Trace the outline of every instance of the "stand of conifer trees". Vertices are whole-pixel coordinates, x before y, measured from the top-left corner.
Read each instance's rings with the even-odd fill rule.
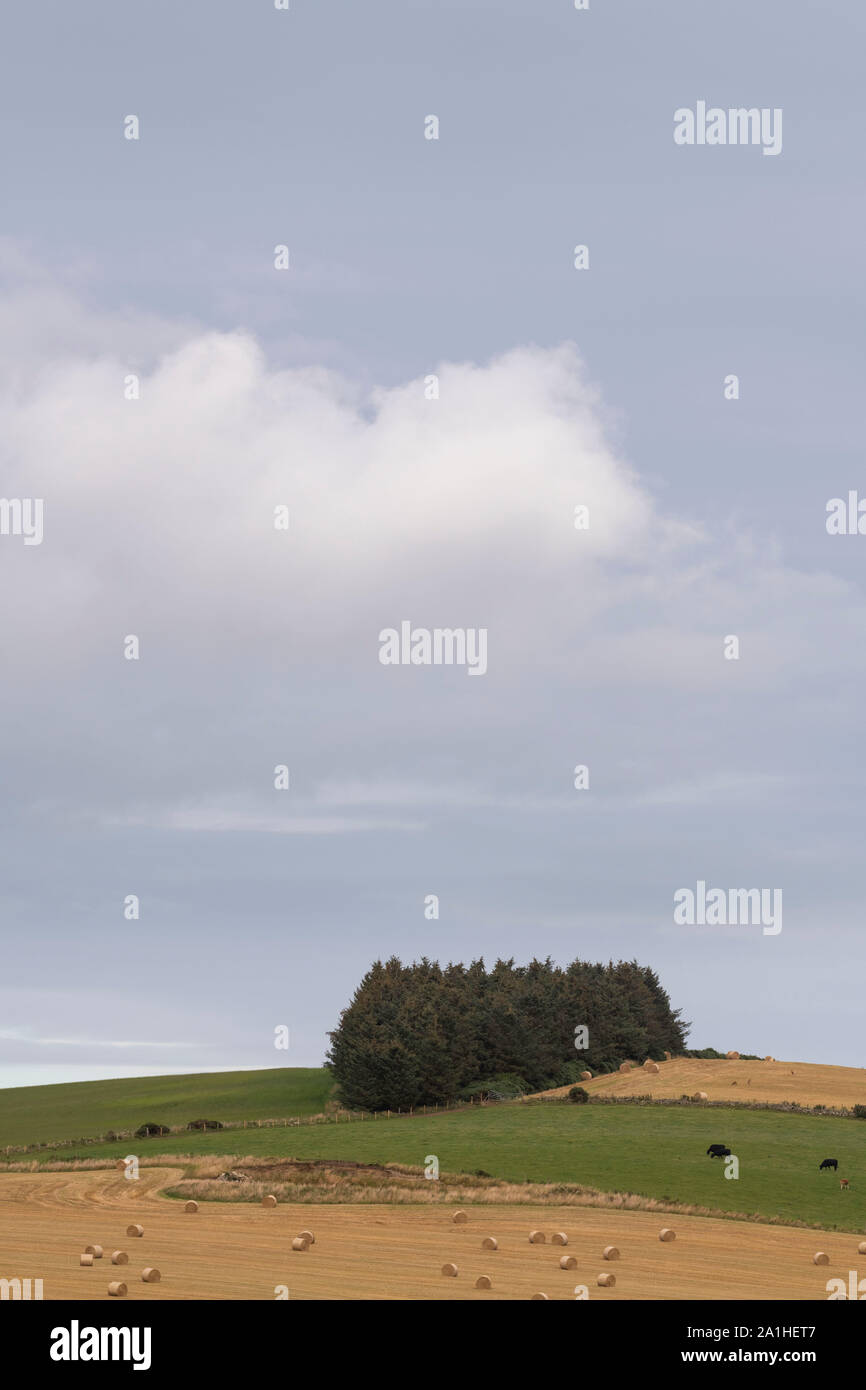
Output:
[[[653,970],[634,961],[603,964],[577,961],[561,968],[548,959],[521,966],[500,959],[488,972],[482,960],[443,966],[426,958],[407,966],[394,957],[370,967],[332,1034],[328,1062],[345,1106],[374,1111],[451,1102],[467,1089],[506,1074],[523,1079],[529,1091],[576,1082],[582,1069],[611,1072],[625,1059],[663,1058],[665,1050],[682,1055],[688,1030]],[[588,1028],[588,1047],[575,1049],[575,1029]]]

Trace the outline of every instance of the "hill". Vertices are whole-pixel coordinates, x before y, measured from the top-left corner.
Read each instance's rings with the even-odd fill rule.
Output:
[[[221,1168],[234,1166],[230,1156],[263,1155],[419,1166],[436,1154],[442,1173],[479,1173],[510,1182],[583,1184],[611,1193],[629,1193],[772,1220],[814,1222],[835,1229],[862,1229],[866,1220],[866,1121],[760,1111],[677,1107],[595,1106],[551,1104],[481,1106],[432,1115],[190,1135],[138,1140],[134,1150],[146,1164],[163,1155],[222,1156]],[[729,1145],[740,1161],[739,1179],[726,1180],[724,1164],[705,1155],[710,1142]],[[131,1147],[127,1144],[89,1146],[79,1151],[85,1159],[124,1157]],[[818,1171],[825,1156],[839,1159],[838,1176],[851,1178],[850,1191],[841,1192],[836,1174]],[[57,1157],[67,1161],[72,1155],[65,1149]]]
[[[127,1078],[0,1090],[0,1145],[43,1143],[100,1135],[110,1130],[136,1129],[146,1121],[180,1126],[202,1117],[221,1121],[306,1116],[322,1112],[332,1089],[332,1077],[322,1068],[275,1068],[264,1070]]]
[[[626,1073],[617,1072],[580,1083],[590,1095],[651,1096],[658,1098],[673,1098],[703,1090],[711,1101],[735,1100],[740,1101],[795,1102],[805,1106],[852,1107],[856,1104],[866,1104],[866,1069],[796,1062],[717,1060],[675,1058],[669,1062],[661,1062],[659,1073],[647,1073],[640,1068]],[[554,1098],[567,1094],[568,1086],[540,1094]]]

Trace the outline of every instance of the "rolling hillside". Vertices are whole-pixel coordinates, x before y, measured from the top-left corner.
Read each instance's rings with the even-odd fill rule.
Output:
[[[180,1126],[197,1119],[237,1120],[306,1116],[322,1112],[332,1089],[331,1076],[322,1068],[276,1068],[264,1070],[129,1078],[0,1090],[0,1146],[42,1143],[100,1135],[110,1130],[136,1129],[146,1121]]]
[[[169,1136],[121,1144],[90,1146],[79,1151],[88,1160],[123,1157],[132,1149],[146,1163],[162,1155],[224,1156],[222,1166],[233,1167],[232,1156],[259,1155],[423,1166],[428,1155],[437,1155],[442,1173],[482,1173],[510,1182],[583,1184],[601,1190],[690,1203],[702,1208],[773,1219],[817,1222],[830,1228],[861,1229],[866,1221],[866,1121],[762,1111],[709,1110],[697,1107],[580,1106],[565,1104],[480,1106],[443,1114],[292,1127]],[[741,1163],[738,1180],[725,1179],[725,1164],[705,1155],[709,1143],[729,1144]],[[818,1171],[825,1156],[839,1159],[838,1176],[850,1178],[850,1191],[841,1192],[836,1174]],[[67,1162],[71,1152],[64,1150],[56,1156]]]
[[[744,1101],[795,1102],[805,1106],[852,1107],[856,1104],[866,1104],[866,1069],[795,1062],[736,1061],[675,1058],[669,1062],[661,1062],[658,1074],[648,1073],[639,1068],[629,1072],[603,1075],[582,1084],[590,1095],[651,1096],[659,1098],[675,1098],[703,1090],[711,1101]],[[569,1086],[542,1093],[553,1098],[567,1094]]]

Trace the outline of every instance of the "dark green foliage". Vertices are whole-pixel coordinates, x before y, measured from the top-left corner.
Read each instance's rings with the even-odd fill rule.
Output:
[[[567,1062],[549,1077],[543,1089],[552,1089],[579,1082],[582,1071],[586,1070],[585,1064],[578,1062]]]
[[[596,1073],[614,1071],[626,1057],[663,1057],[665,1049],[682,1054],[689,1024],[684,1023],[652,970],[633,961],[603,964],[574,961],[563,969],[548,959],[518,967],[513,960],[498,960],[489,972],[481,960],[443,967],[425,958],[407,966],[395,957],[371,966],[333,1032],[327,1062],[346,1106],[366,1110],[399,1109],[449,1103],[469,1090],[474,1098],[486,1090],[502,1091],[496,1078],[516,1077],[523,1090],[535,1091],[575,1082],[584,1068]],[[575,1050],[575,1030],[582,1025],[589,1029],[588,1048]]]
[[[588,1094],[584,1088],[579,1086],[573,1086],[568,1093],[569,1100],[574,1103],[588,1103],[589,1098]]]
[[[686,1049],[682,1055],[687,1058],[693,1059],[716,1060],[727,1060],[727,1054],[710,1047],[699,1050],[691,1049],[693,1050]],[[763,1059],[755,1054],[748,1054],[743,1052],[739,1054],[739,1060],[754,1060],[759,1061]]]
[[[858,1104],[853,1107],[853,1113],[856,1118],[862,1119],[866,1119],[866,1105]]]
[[[491,1099],[516,1099],[526,1094],[531,1089],[523,1077],[512,1073],[504,1073],[485,1080],[473,1083],[461,1089],[456,1098],[466,1101],[475,1101]]]

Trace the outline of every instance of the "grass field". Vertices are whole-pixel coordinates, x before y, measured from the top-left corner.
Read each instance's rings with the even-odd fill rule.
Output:
[[[581,1183],[606,1191],[629,1192],[758,1217],[818,1222],[829,1228],[862,1230],[866,1221],[866,1122],[768,1112],[543,1104],[472,1108],[454,1113],[309,1126],[184,1136],[182,1150],[196,1156],[228,1153],[338,1159],[423,1166],[428,1155],[437,1155],[442,1172],[482,1172],[510,1182]],[[132,1151],[149,1160],[160,1153],[179,1153],[178,1137],[140,1141],[137,1148],[124,1144],[90,1146],[80,1151],[81,1158],[121,1157]],[[711,1142],[727,1143],[740,1160],[740,1178],[726,1181],[724,1162],[708,1158],[705,1151]],[[830,1156],[839,1159],[839,1175],[850,1178],[851,1188],[843,1193],[835,1174],[817,1171],[821,1159]]]
[[[602,1075],[582,1084],[589,1094],[673,1098],[703,1090],[714,1101],[736,1100],[741,1101],[796,1102],[805,1106],[849,1107],[866,1103],[866,1069],[795,1062],[727,1061],[676,1058],[669,1062],[661,1062],[658,1074],[647,1073],[639,1068],[630,1072]],[[544,1094],[552,1096],[568,1093],[568,1086]]]
[[[94,1136],[113,1130],[135,1129],[147,1121],[180,1126],[202,1117],[221,1121],[313,1115],[322,1112],[332,1088],[332,1079],[323,1068],[276,1068],[267,1070],[131,1078],[0,1090],[0,1147]]]
[[[120,1279],[128,1285],[128,1301],[275,1299],[280,1286],[292,1301],[320,1299],[461,1300],[522,1300],[542,1291],[552,1300],[574,1300],[576,1287],[586,1288],[590,1301],[737,1299],[826,1300],[828,1279],[848,1280],[849,1270],[863,1267],[856,1233],[828,1234],[682,1216],[663,1220],[653,1213],[521,1207],[470,1209],[467,1224],[455,1227],[448,1209],[421,1207],[279,1206],[272,1210],[231,1203],[203,1205],[192,1215],[160,1196],[160,1188],[180,1179],[180,1170],[143,1169],[140,1181],[131,1183],[115,1172],[0,1174],[0,1277],[42,1278],[44,1300],[108,1301],[108,1280]],[[89,1268],[79,1268],[79,1251],[92,1242],[129,1253],[128,1265],[112,1266],[107,1255]],[[303,1228],[312,1228],[317,1242],[306,1252],[292,1252],[290,1238]],[[157,1285],[141,1282],[143,1266],[155,1265],[163,1276]],[[608,1265],[600,1254],[609,1242],[620,1247],[621,1259]],[[674,1226],[677,1240],[667,1245],[657,1240],[661,1225]],[[535,1226],[547,1233],[545,1245],[529,1245],[528,1233]],[[596,1278],[602,1272],[615,1272],[615,1288],[598,1288]],[[458,1264],[458,1278],[443,1278],[440,1267],[448,1260]],[[549,1242],[555,1230],[568,1234],[567,1252]],[[558,1264],[562,1253],[576,1256],[577,1268],[563,1271]],[[124,1232],[131,1221],[144,1226],[143,1238],[128,1238]],[[500,1250],[492,1252],[480,1248],[483,1236],[495,1235]],[[826,1251],[831,1263],[815,1267],[811,1257],[818,1248]],[[490,1275],[491,1290],[473,1288],[479,1274]]]

